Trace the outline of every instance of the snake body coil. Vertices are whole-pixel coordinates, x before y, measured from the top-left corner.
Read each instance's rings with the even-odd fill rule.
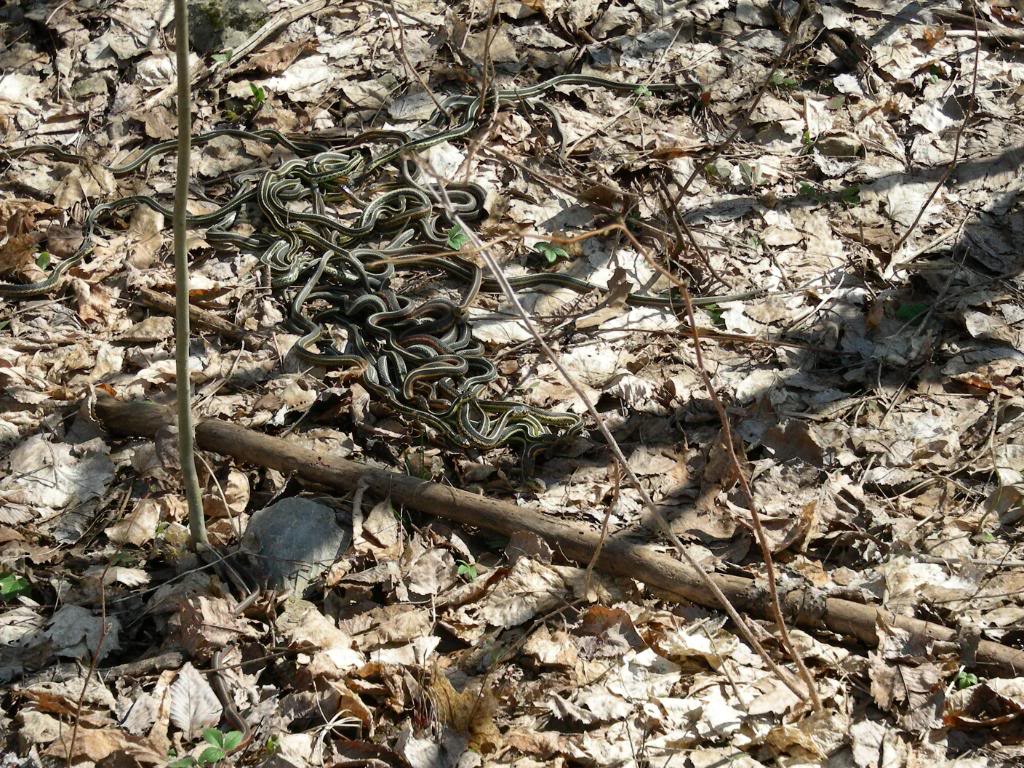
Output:
[[[432,145],[466,136],[480,121],[483,110],[512,104],[549,114],[560,134],[557,113],[536,98],[561,85],[583,85],[633,92],[638,86],[582,75],[562,75],[531,87],[492,91],[485,96],[450,96],[416,132],[369,131],[347,141],[327,143],[289,137],[272,130],[219,129],[193,138],[197,146],[221,137],[253,140],[284,149],[296,156],[275,167],[243,171],[230,180],[230,192],[215,211],[188,217],[189,228],[207,228],[205,238],[214,248],[233,248],[256,255],[270,271],[273,286],[288,295],[289,323],[302,334],[294,349],[302,359],[320,366],[357,368],[367,389],[392,409],[454,448],[485,450],[508,444],[520,446],[527,461],[556,441],[583,429],[580,417],[479,396],[497,374],[470,330],[465,311],[479,290],[494,290],[495,281],[484,279],[478,266],[451,253],[446,245],[455,215],[466,222],[482,218],[485,195],[480,185],[472,184],[426,182],[414,155]],[[92,234],[103,216],[142,204],[169,216],[173,211],[150,195],[135,195],[96,205],[85,218],[83,243],[76,253],[60,262],[43,281],[26,285],[0,284],[0,296],[15,300],[40,296],[56,288],[65,274],[90,254]],[[396,262],[435,265],[470,286],[460,303],[437,297],[418,304],[391,288]],[[581,292],[594,290],[590,284],[567,275],[546,273],[509,278],[515,288],[554,283]],[[176,150],[175,140],[154,144],[123,165],[110,169],[117,178],[134,172],[158,155]],[[50,146],[36,145],[7,151],[10,157],[41,151],[66,161],[79,161],[80,157]],[[674,297],[631,295],[627,302],[636,305],[671,305]],[[241,233],[235,225],[241,215],[255,225],[253,232]],[[670,90],[677,85],[646,85],[649,91]],[[337,336],[348,336],[343,349],[335,348]]]

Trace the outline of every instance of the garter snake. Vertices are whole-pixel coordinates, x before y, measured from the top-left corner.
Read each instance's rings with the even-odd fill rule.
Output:
[[[273,287],[286,297],[289,326],[301,335],[293,348],[297,357],[313,365],[354,369],[372,396],[451,447],[483,451],[508,444],[521,448],[525,464],[557,441],[582,430],[581,417],[480,396],[498,374],[471,330],[465,311],[479,290],[494,291],[498,286],[472,262],[451,253],[447,241],[455,215],[469,222],[484,216],[485,191],[478,184],[425,181],[413,156],[432,146],[467,136],[495,109],[510,105],[548,114],[561,144],[561,127],[556,110],[539,99],[558,86],[586,86],[636,93],[636,85],[585,75],[562,75],[530,87],[491,90],[482,95],[451,95],[414,131],[372,130],[348,139],[297,137],[270,130],[219,129],[192,138],[197,146],[225,137],[280,147],[295,156],[273,167],[244,170],[228,178],[228,191],[212,212],[188,216],[189,228],[207,228],[206,239],[215,249],[232,248],[255,255],[270,272]],[[99,219],[122,209],[144,204],[169,217],[174,212],[151,195],[134,195],[94,206],[85,218],[81,248],[55,266],[43,281],[27,284],[0,284],[0,297],[25,300],[56,289],[65,274],[88,256]],[[392,288],[396,267],[432,265],[470,286],[460,302],[438,297],[418,304]],[[539,273],[508,278],[514,288],[554,285],[580,292],[594,291],[592,284],[563,273]],[[156,143],[109,171],[117,178],[131,174],[159,156],[176,150],[175,140]],[[83,158],[54,146],[34,145],[6,150],[8,158],[43,152],[61,161],[78,162]],[[625,303],[635,306],[680,306],[677,295],[629,294]],[[750,293],[697,299],[700,305],[755,296]],[[678,90],[674,84],[647,84],[646,93]],[[247,218],[253,231],[236,231],[239,217]],[[443,208],[434,202],[442,194],[448,204]]]

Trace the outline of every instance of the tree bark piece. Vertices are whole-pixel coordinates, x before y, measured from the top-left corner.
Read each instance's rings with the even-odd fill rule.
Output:
[[[309,482],[341,490],[354,490],[361,481],[375,493],[422,512],[508,535],[523,530],[539,535],[567,559],[587,563],[598,545],[599,533],[524,507],[303,448],[295,443],[216,419],[203,419],[196,424],[196,443],[203,449],[296,476]],[[794,589],[783,595],[784,610],[797,625],[810,629],[826,629],[874,647],[878,642],[876,627],[879,621],[909,632],[916,639],[956,644],[957,631],[941,625],[898,615],[878,606],[825,596],[810,589]],[[718,607],[695,573],[674,558],[622,535],[611,535],[604,544],[596,566],[603,572],[638,580],[671,597],[712,608]],[[94,412],[107,430],[115,434],[151,437],[174,417],[170,408],[147,402],[121,402],[100,391]],[[750,579],[716,573],[712,577],[737,608],[753,616],[767,617],[769,604],[763,588]],[[1024,651],[983,639],[977,647],[977,664],[987,672],[1014,675],[1024,672]]]

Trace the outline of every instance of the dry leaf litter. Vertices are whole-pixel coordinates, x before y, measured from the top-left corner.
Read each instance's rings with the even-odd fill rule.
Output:
[[[865,0],[801,6],[762,0],[546,0],[354,2],[301,17],[237,62],[225,64],[246,33],[193,56],[208,72],[194,90],[194,131],[208,131],[244,114],[252,127],[297,132],[415,126],[434,109],[430,93],[469,93],[488,60],[499,85],[532,84],[570,70],[639,83],[678,82],[678,95],[565,87],[547,98],[561,116],[566,152],[560,159],[548,126],[506,109],[472,140],[432,147],[426,159],[448,179],[464,174],[488,188],[490,217],[480,231],[511,272],[547,268],[535,245],[562,242],[554,266],[608,290],[588,296],[541,290],[523,296],[560,358],[604,416],[637,474],[697,559],[708,567],[762,577],[763,567],[682,314],[614,302],[624,291],[666,288],[648,256],[704,294],[769,288],[771,297],[697,309],[706,369],[725,404],[782,575],[1022,647],[1024,420],[1020,269],[1024,250],[1021,4],[1008,0],[907,5]],[[190,554],[172,437],[130,442],[105,435],[78,405],[98,387],[128,399],[168,400],[175,382],[171,318],[138,302],[139,288],[172,291],[169,221],[142,207],[98,239],[95,252],[52,297],[0,305],[0,667],[4,766],[210,764],[205,728],[229,728],[205,671],[219,649],[228,686],[254,737],[234,761],[245,765],[851,767],[1023,765],[1024,679],[975,676],[956,653],[914,644],[902,630],[880,625],[877,649],[792,629],[825,706],[812,714],[712,609],[663,602],[640,583],[590,576],[529,536],[507,543],[369,498],[328,497],[281,474],[207,454],[200,463],[213,542],[235,546],[259,509],[297,494],[349,521],[352,543],[311,578],[311,589],[237,611],[229,588]],[[135,147],[174,137],[172,10],[163,0],[70,3],[9,3],[0,10],[0,129],[5,147],[45,141],[96,159],[84,166],[34,154],[9,161],[0,177],[0,269],[7,279],[34,280],[76,247],[84,214],[97,201],[173,188],[172,156],[118,181],[107,170]],[[192,232],[193,301],[264,340],[247,346],[198,328],[189,353],[197,410],[323,451],[528,503],[583,526],[635,527],[643,511],[639,492],[621,481],[595,431],[540,463],[535,478],[517,478],[515,455],[445,453],[375,406],[359,386],[300,364],[255,260],[215,253]],[[475,330],[501,371],[493,395],[581,413],[585,409],[504,302],[489,295],[473,307]],[[195,152],[195,183],[278,159],[254,143],[222,138]],[[298,3],[236,3],[272,20]],[[640,242],[616,232],[570,241],[621,218]],[[425,294],[452,287],[439,277],[418,288]]]

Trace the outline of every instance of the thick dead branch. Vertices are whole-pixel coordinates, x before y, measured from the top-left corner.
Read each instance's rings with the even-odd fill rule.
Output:
[[[196,423],[197,446],[238,460],[293,474],[308,482],[343,490],[354,490],[359,485],[418,511],[508,535],[525,530],[542,537],[566,558],[586,564],[599,545],[599,533],[508,502],[493,499],[307,449],[288,441],[215,419],[205,419]],[[781,601],[790,621],[807,629],[826,629],[874,647],[878,642],[876,627],[880,622],[907,631],[918,642],[956,644],[958,632],[945,626],[898,615],[877,606],[828,597],[812,589],[797,588],[786,593]],[[621,535],[609,536],[600,551],[596,566],[605,573],[637,579],[668,597],[715,608],[717,604],[697,574],[676,559]],[[159,428],[174,420],[171,408],[147,402],[121,402],[100,392],[94,411],[105,428],[118,435],[153,437]],[[714,573],[710,576],[737,608],[752,616],[769,617],[769,604],[764,588],[749,579]],[[988,673],[1018,674],[1024,669],[1024,651],[982,639],[977,648],[976,663]]]

